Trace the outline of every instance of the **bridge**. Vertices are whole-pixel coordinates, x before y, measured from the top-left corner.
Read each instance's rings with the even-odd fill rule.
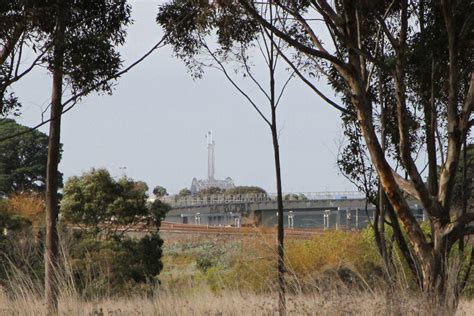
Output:
[[[277,205],[276,194],[264,194],[245,194],[231,195],[219,194],[203,196],[191,196],[185,197],[171,196],[165,197],[163,201],[171,205],[172,209],[166,216],[166,221],[177,223],[214,226],[265,226],[274,227],[277,223]],[[284,221],[285,227],[294,228],[315,228],[360,229],[366,227],[373,216],[374,206],[367,203],[363,193],[351,191],[339,191],[335,192],[318,192],[284,193]],[[415,215],[421,219],[423,215],[421,208],[412,201],[411,205],[414,210]]]

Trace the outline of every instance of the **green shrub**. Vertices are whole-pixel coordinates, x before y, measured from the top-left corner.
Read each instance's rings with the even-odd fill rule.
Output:
[[[71,264],[77,290],[85,297],[108,296],[129,294],[134,291],[139,292],[144,289],[152,291],[158,280],[158,276],[163,267],[161,260],[163,241],[156,232],[139,239],[132,239],[128,237],[99,239],[95,235],[81,234],[76,235],[74,244],[70,250]]]

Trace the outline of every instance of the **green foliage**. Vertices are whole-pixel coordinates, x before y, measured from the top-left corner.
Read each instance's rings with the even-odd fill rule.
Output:
[[[0,1],[0,47],[2,47],[2,54],[9,48],[12,53],[17,46],[16,43],[24,31],[25,34],[23,40],[29,44],[37,27],[37,12],[41,12],[43,6],[45,1],[34,1],[10,0],[10,1]],[[18,109],[21,105],[17,98],[13,93],[9,91],[10,82],[16,75],[12,67],[16,61],[13,57],[9,60],[9,56],[5,56],[5,61],[0,62],[0,117],[5,117],[12,112],[17,115],[14,111]]]
[[[97,235],[95,231],[77,230],[72,230],[63,224],[60,230],[62,242],[62,256],[67,262],[67,269],[63,271],[63,261],[60,262],[58,274],[62,282],[66,279],[71,279],[78,294],[85,298],[105,296],[128,295],[132,293],[142,294],[151,293],[158,281],[158,276],[163,268],[162,253],[163,242],[157,230],[144,234],[139,238],[133,238],[121,234]],[[25,280],[31,280],[31,284],[43,284],[44,280],[43,241],[44,236],[43,229],[36,231],[32,229],[30,221],[13,212],[10,208],[7,200],[0,200],[0,286],[4,286],[8,290],[13,284],[12,275],[19,276]],[[163,215],[168,209],[167,205],[157,204],[152,207],[154,213]],[[152,226],[157,228],[160,223],[158,219]],[[4,227],[8,233],[4,235]]]
[[[229,195],[233,195],[256,194],[267,194],[265,190],[259,187],[255,186],[237,186],[237,187],[226,189],[222,189],[217,187],[213,187],[207,188],[202,190],[197,193],[198,195],[203,197],[211,195],[220,194]],[[182,193],[187,195],[187,191],[186,191]],[[188,189],[184,189],[182,190],[187,190]],[[189,193],[191,193],[190,190]]]
[[[161,186],[157,185],[153,190],[153,194],[158,198],[164,197],[164,196],[168,195],[166,188],[165,188]]]
[[[267,192],[263,189],[257,186],[236,186],[236,187],[228,189],[225,190],[224,194],[234,195],[245,194],[267,194]]]
[[[142,182],[137,182],[125,177],[121,178],[117,181],[113,179],[108,171],[104,169],[93,169],[79,177],[72,177],[67,180],[64,187],[64,196],[61,205],[61,213],[65,221],[74,224],[84,225],[87,229],[91,229],[97,232],[104,230],[108,233],[115,231],[118,226],[131,226],[143,221],[154,224],[159,226],[164,213],[168,210],[167,206],[159,201],[155,201],[151,206],[147,204],[147,193],[148,187]],[[105,228],[100,224],[108,223]]]
[[[158,227],[161,225],[161,221],[165,218],[166,214],[171,210],[171,208],[169,204],[165,203],[158,199],[157,199],[152,202],[152,203],[148,205],[150,216],[148,216],[148,224],[152,224],[156,227]]]
[[[309,199],[303,194],[298,194],[290,193],[283,196],[283,200],[288,200],[305,201]]]
[[[209,257],[204,255],[204,256],[197,258],[196,263],[197,268],[203,272],[205,272],[210,268],[213,266],[213,262]]]
[[[180,190],[178,194],[179,197],[184,197],[193,195],[192,194],[192,193],[188,188],[184,188]]]
[[[226,191],[218,187],[210,187],[208,188],[200,190],[197,194],[203,197],[211,195],[220,194],[222,194]]]
[[[113,77],[121,66],[122,61],[116,47],[124,43],[126,34],[125,27],[131,23],[130,12],[130,7],[125,0],[85,1],[66,0],[62,1],[41,0],[31,1],[13,0],[15,1],[2,1],[0,7],[0,43],[2,47],[12,39],[21,37],[26,46],[31,48],[34,53],[34,58],[38,57],[38,64],[42,64],[52,69],[54,51],[59,48],[64,52],[63,72],[65,79],[73,93],[81,92],[100,91],[108,93],[112,91],[113,83],[107,82],[99,83],[108,78]],[[9,85],[19,79],[13,66],[22,62],[20,54],[11,54],[11,62],[0,63],[0,115],[4,115],[10,110],[20,104],[16,97],[9,90]],[[59,46],[55,38],[58,13],[58,6],[64,9],[62,19],[65,24],[64,40]]]
[[[474,169],[474,145],[467,146],[466,161],[466,183],[463,183],[464,161],[464,151],[461,152],[461,157],[457,174],[456,173],[455,184],[453,190],[453,195],[452,199],[454,207],[461,209],[463,204],[464,194],[464,190],[466,193],[466,197],[468,209],[471,200],[472,200],[473,189]]]
[[[202,287],[203,283],[216,293],[225,290],[248,290],[259,293],[275,290],[277,286],[276,279],[277,274],[276,263],[277,253],[274,240],[269,236],[248,237],[241,240],[204,240],[168,245],[165,254],[165,273],[162,278],[164,285],[181,292],[187,287],[194,286],[198,289]],[[289,291],[297,286],[302,289],[313,286],[324,287],[325,282],[333,283],[333,281],[343,279],[348,282],[362,284],[366,281],[374,285],[380,282],[382,263],[374,244],[373,237],[366,233],[338,231],[326,231],[325,233],[306,240],[290,239],[285,244],[287,267],[288,271],[287,278]]]
[[[44,36],[36,43],[42,49],[54,45],[64,51],[63,74],[73,93],[84,91],[99,91],[110,93],[113,85],[109,82],[105,82],[96,88],[96,84],[114,75],[121,66],[122,62],[117,47],[124,43],[126,34],[125,27],[131,22],[130,15],[130,7],[125,0],[85,1],[66,0],[60,2],[65,16],[61,17],[65,24],[66,28],[64,41],[59,45],[55,38],[56,30],[55,25],[58,15],[57,5],[53,2],[46,6],[42,13],[39,28]],[[47,54],[43,60],[52,68],[54,64],[53,50],[47,50]],[[83,58],[86,51],[88,58]]]
[[[155,284],[158,280],[158,276],[163,267],[161,260],[163,241],[157,232],[147,235],[140,239],[133,239],[125,236],[121,238],[98,239],[93,235],[85,233],[80,233],[76,235],[70,251],[72,274],[77,288],[84,297],[111,296],[129,295],[131,291],[152,291]]]
[[[195,77],[201,77],[203,73],[202,68],[203,64],[195,59],[199,54],[207,52],[204,38],[211,34],[215,34],[217,43],[224,54],[224,52],[230,52],[235,44],[244,46],[248,46],[257,36],[259,29],[257,22],[252,18],[245,11],[237,2],[231,1],[219,1],[218,5],[205,1],[174,0],[160,7],[157,17],[157,22],[164,30],[167,35],[167,43],[172,46],[176,56],[184,61]]]
[[[37,190],[42,192],[45,188],[47,155],[48,147],[48,136],[41,132],[36,130],[30,132],[28,127],[17,124],[14,120],[8,119],[2,119],[0,122],[0,135],[5,136],[13,135],[19,133],[26,133],[15,138],[0,142],[0,191],[7,194],[18,191]],[[60,186],[62,188],[62,174],[59,172]]]
[[[83,228],[74,234],[74,240],[70,252],[75,281],[84,296],[89,297],[95,295],[113,295],[124,294],[133,289],[141,288],[142,290],[151,291],[163,266],[161,260],[163,242],[157,231],[170,206],[158,199],[151,203],[147,203],[147,197],[148,186],[143,182],[123,177],[116,181],[106,169],[93,169],[79,177],[72,177],[66,181],[61,209],[63,221]],[[128,229],[138,225],[149,229],[153,232],[145,234],[140,238],[132,238],[126,234]]]
[[[315,273],[322,272],[328,268],[337,269],[344,267],[348,267],[360,274],[365,280],[374,279],[373,273],[377,274],[380,270],[380,266],[381,262],[374,246],[373,239],[366,239],[363,234],[357,232],[337,231],[328,231],[323,234],[314,237],[310,240],[302,242],[294,240],[288,243],[287,250],[287,255],[289,259],[289,265],[296,275],[303,277],[314,276]]]

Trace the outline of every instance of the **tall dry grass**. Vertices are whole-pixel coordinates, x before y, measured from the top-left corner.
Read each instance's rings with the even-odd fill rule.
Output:
[[[145,296],[131,293],[123,297],[88,296],[86,300],[76,289],[68,255],[68,239],[61,239],[61,265],[57,272],[57,278],[61,292],[59,311],[60,315],[271,315],[277,314],[277,294],[274,280],[276,275],[275,261],[276,255],[274,238],[263,235],[239,240],[227,240],[218,238],[197,243],[178,243],[174,249],[169,244],[165,250],[165,269],[161,274],[162,285],[156,288],[152,295]],[[449,314],[449,310],[434,309],[416,292],[409,288],[409,282],[401,282],[399,287],[388,289],[380,278],[376,267],[379,262],[366,240],[351,232],[327,232],[310,240],[290,240],[287,244],[286,260],[288,269],[287,278],[288,291],[287,302],[288,315],[440,315]],[[0,291],[0,315],[46,315],[42,297],[43,286],[37,277],[28,273],[12,264],[10,269],[8,290]],[[474,301],[461,300],[456,315],[474,315]],[[375,273],[376,277],[373,281],[367,277]]]
[[[85,301],[73,296],[61,295],[59,310],[59,315],[161,315],[165,316],[184,315],[278,315],[277,293],[258,294],[250,292],[237,292],[227,291],[217,294],[204,287],[199,292],[182,295],[165,291],[158,292],[154,297],[149,298],[139,297],[107,298]],[[444,315],[421,304],[419,299],[405,293],[394,298],[389,298],[382,292],[370,292],[364,291],[342,292],[338,289],[322,293],[318,292],[287,296],[287,315]],[[35,296],[22,299],[13,299],[2,293],[0,297],[0,315],[46,315],[41,298]],[[462,301],[455,315],[472,315],[474,310],[474,301]]]

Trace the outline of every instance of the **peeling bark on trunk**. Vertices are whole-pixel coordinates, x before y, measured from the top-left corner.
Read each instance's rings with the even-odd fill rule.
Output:
[[[431,77],[428,73],[422,83],[426,93],[422,96],[423,118],[425,125],[426,146],[428,161],[428,184],[424,179],[412,155],[410,115],[410,94],[407,90],[407,73],[406,57],[410,52],[409,22],[414,16],[407,0],[399,1],[387,8],[387,12],[399,26],[396,30],[393,24],[385,24],[385,16],[357,1],[344,0],[334,3],[327,1],[317,1],[313,7],[316,13],[322,16],[336,45],[340,45],[343,57],[338,54],[331,55],[324,49],[324,45],[318,41],[315,30],[305,25],[315,46],[310,46],[275,27],[258,14],[247,1],[239,0],[245,9],[268,29],[274,30],[275,34],[295,49],[314,58],[323,59],[330,63],[343,79],[350,103],[357,114],[358,123],[370,157],[379,178],[380,184],[390,205],[385,209],[394,229],[394,236],[421,288],[435,304],[442,304],[446,298],[447,258],[453,244],[465,235],[474,234],[474,227],[469,225],[474,221],[474,215],[468,213],[454,216],[451,204],[454,182],[460,158],[461,147],[472,124],[471,116],[474,109],[474,73],[471,69],[471,79],[463,78],[469,86],[462,105],[459,82],[461,57],[459,53],[463,38],[454,26],[461,3],[450,0],[439,0],[446,28],[438,30],[447,34],[449,58],[434,60],[436,55],[432,56]],[[404,179],[392,170],[378,137],[374,120],[373,96],[367,92],[367,63],[391,77],[394,85],[397,110],[397,120],[401,162],[409,178]],[[372,30],[366,34],[361,31],[361,8],[374,14],[386,39],[391,51],[390,63],[362,47],[367,35],[373,44],[374,36]],[[410,208],[403,191],[420,200],[430,219],[432,241],[425,235]],[[447,76],[439,74],[448,81],[448,94],[447,101],[435,93],[436,68],[438,63],[449,66]],[[447,126],[446,133],[439,131],[436,104],[446,102]],[[427,3],[421,1],[419,7],[413,7],[420,12],[420,29],[424,32]],[[446,152],[440,139],[446,136],[448,143]],[[383,224],[383,215],[377,218],[379,230]],[[437,149],[441,158],[441,168],[438,172]],[[467,16],[462,29],[470,27]],[[438,4],[430,2],[428,7],[431,11]],[[274,2],[284,10],[285,4]],[[383,254],[382,246],[378,238],[377,243]],[[404,238],[400,225],[407,234]],[[298,21],[303,17],[293,15]],[[380,189],[380,201],[383,194]]]
[[[371,122],[371,118],[367,114],[365,110],[369,105],[361,105],[365,102],[363,97],[359,97],[353,96],[352,103],[357,105],[357,112],[360,126],[370,155],[378,174],[382,186],[390,203],[401,221],[404,228],[407,233],[416,255],[423,259],[428,259],[431,255],[431,250],[421,229],[416,219],[411,212],[409,207],[400,190],[393,176],[392,171],[384,156]]]

